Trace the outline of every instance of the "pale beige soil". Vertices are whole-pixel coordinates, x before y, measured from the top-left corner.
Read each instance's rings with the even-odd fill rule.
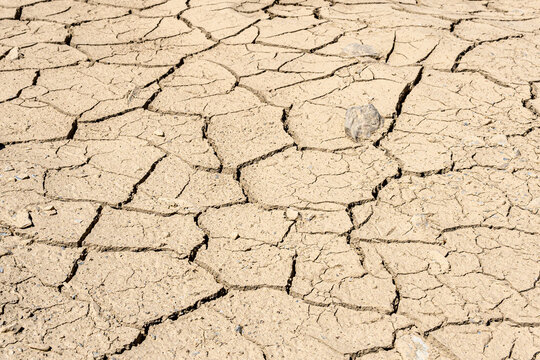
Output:
[[[73,0],[0,0],[0,359],[152,359],[529,360],[540,359],[540,107],[540,1],[523,0]],[[347,108],[372,103],[384,119],[384,124],[368,138],[355,143],[344,132]]]

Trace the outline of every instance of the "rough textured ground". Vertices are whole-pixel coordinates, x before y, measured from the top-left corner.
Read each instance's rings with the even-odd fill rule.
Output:
[[[540,97],[540,2],[527,0],[65,0],[0,0],[0,359],[306,359],[525,360],[540,359]],[[348,107],[373,103],[385,119],[384,126],[363,141],[353,142],[343,131]]]

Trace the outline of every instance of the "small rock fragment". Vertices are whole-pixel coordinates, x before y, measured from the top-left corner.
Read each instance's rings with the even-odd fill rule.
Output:
[[[414,345],[415,351],[414,350],[415,358],[418,360],[428,360],[429,356],[428,346],[422,340],[422,339],[416,336],[412,336],[412,341]]]
[[[402,359],[421,360],[427,360],[433,358],[430,354],[428,345],[419,337],[415,335],[407,335],[397,340],[396,344],[396,348],[400,354]]]
[[[15,214],[14,223],[15,227],[19,228],[20,229],[24,229],[33,226],[33,223],[30,216],[29,212],[25,210],[21,210]]]
[[[380,128],[383,124],[384,120],[377,110],[372,104],[351,107],[346,111],[345,128],[345,133],[357,142],[362,138],[369,138],[373,132]]]
[[[57,210],[51,205],[47,205],[43,210],[50,216],[56,215],[57,214]]]
[[[132,100],[138,95],[141,89],[139,87],[135,87],[135,88],[129,91],[127,95],[127,104],[129,105]]]
[[[243,327],[241,325],[237,325],[235,329],[235,333],[236,332],[242,335],[243,333]]]
[[[9,171],[13,171],[15,169],[10,165],[6,166],[4,169],[4,171],[9,172]]]
[[[47,352],[51,350],[51,347],[47,345],[43,344],[28,344],[28,347],[32,349],[40,351]]]
[[[289,220],[296,220],[298,218],[299,214],[299,212],[293,209],[287,209],[286,212],[286,218]]]
[[[20,174],[22,175],[17,175],[16,174],[15,179],[19,181],[28,179],[30,178],[28,174]]]
[[[160,129],[158,129],[154,131],[154,135],[159,137],[163,137],[165,136],[164,132]]]
[[[376,56],[377,52],[371,46],[357,43],[351,43],[342,48],[343,53],[347,54],[347,55],[355,57],[362,56]]]
[[[19,49],[18,47],[13,47],[8,53],[6,56],[6,59],[10,61],[16,60],[19,59],[20,56]]]

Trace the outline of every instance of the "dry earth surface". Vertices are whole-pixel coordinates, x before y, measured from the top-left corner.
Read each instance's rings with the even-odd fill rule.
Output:
[[[0,0],[0,359],[286,359],[413,360],[540,359],[540,120],[540,1],[523,0],[25,0]],[[354,142],[345,135],[343,124],[348,107],[373,103],[386,121],[369,139]]]

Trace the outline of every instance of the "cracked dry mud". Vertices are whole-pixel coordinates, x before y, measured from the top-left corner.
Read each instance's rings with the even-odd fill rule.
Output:
[[[0,359],[172,359],[513,360],[540,360],[540,2],[525,0],[33,0],[0,0]],[[385,121],[370,137],[354,142],[343,131],[347,108],[373,103]]]

